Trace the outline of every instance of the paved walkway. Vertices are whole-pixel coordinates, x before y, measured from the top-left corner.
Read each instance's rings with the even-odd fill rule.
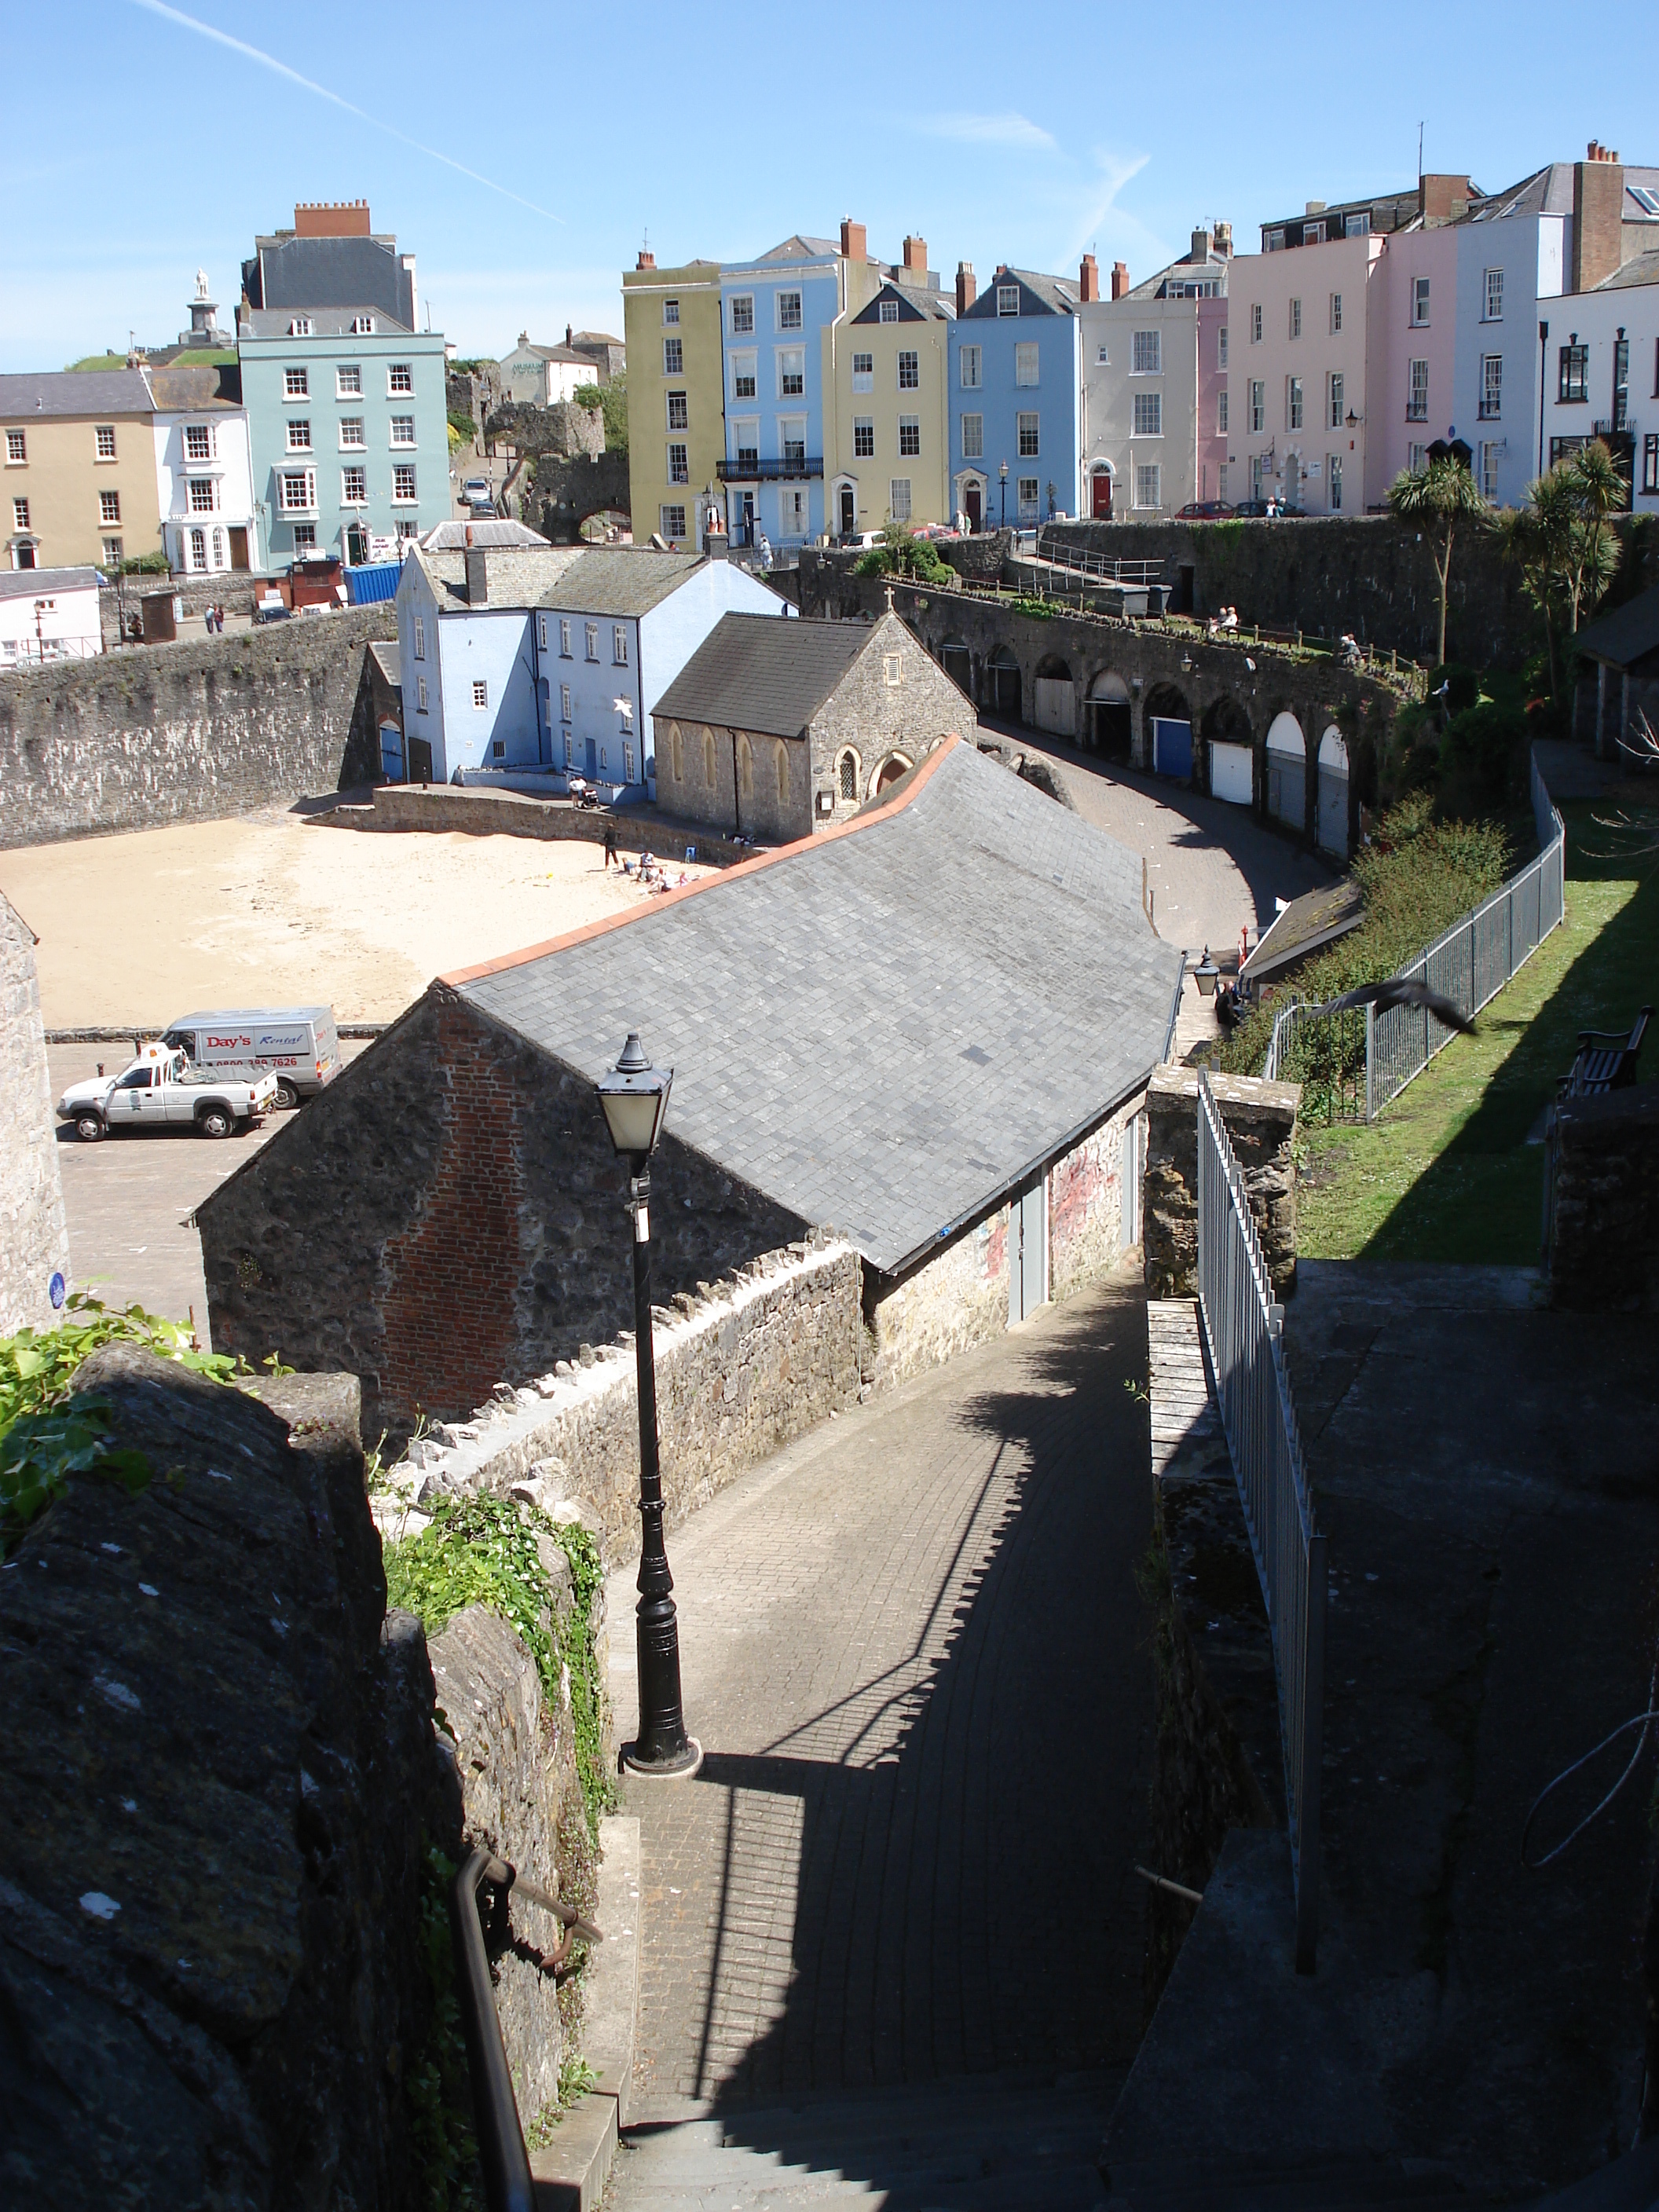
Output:
[[[1154,1704],[1146,1621],[1133,1577],[1150,1532],[1145,1413],[1125,1385],[1146,1375],[1146,1308],[1134,1271],[1126,1269],[1093,1291],[819,1430],[741,1480],[672,1534],[688,1722],[707,1753],[701,1778],[684,1784],[625,1784],[627,1809],[642,1818],[646,1937],[637,2081],[642,2120],[682,2118],[690,2100],[729,2109],[806,2090],[843,2091],[1012,2069],[1112,2068],[1127,2062],[1139,2032],[1143,1895],[1130,1865],[1142,1848]],[[636,1711],[630,1569],[611,1583],[613,1693],[622,1734]]]

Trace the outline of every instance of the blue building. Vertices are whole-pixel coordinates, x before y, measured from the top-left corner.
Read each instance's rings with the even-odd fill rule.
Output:
[[[372,309],[318,307],[304,311],[250,309],[240,319],[238,337],[243,404],[247,411],[254,494],[272,567],[313,556],[337,556],[353,565],[372,560],[400,538],[417,537],[451,514],[444,340],[441,332],[416,332]]]
[[[880,285],[883,271],[867,255],[864,227],[849,222],[842,224],[841,243],[795,234],[754,261],[723,265],[720,280],[726,453],[719,471],[726,491],[728,530],[734,545],[757,543],[762,531],[777,548],[796,548],[825,531],[824,466],[828,333],[844,313],[865,305]]]
[[[957,279],[957,313],[949,338],[951,466],[953,512],[967,515],[973,528],[1031,526],[1057,513],[1078,514],[1081,459],[1079,287],[1069,280],[1000,266],[983,295],[977,295],[971,271],[964,264]]]

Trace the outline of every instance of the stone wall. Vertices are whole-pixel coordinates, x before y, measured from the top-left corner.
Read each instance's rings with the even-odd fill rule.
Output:
[[[736,1475],[859,1397],[861,1381],[860,1261],[849,1246],[833,1243],[769,1254],[706,1293],[684,1294],[659,1315],[654,1334],[659,1449],[670,1525],[705,1503]],[[393,1488],[416,1507],[435,1491],[483,1489],[501,1493],[521,1491],[550,1510],[574,1498],[590,1510],[605,1558],[626,1557],[638,1539],[638,1405],[632,1333],[481,1406],[468,1422],[447,1423],[414,1444],[393,1474]]]
[[[1168,1065],[1154,1073],[1147,1093],[1147,1150],[1143,1188],[1145,1276],[1148,1295],[1158,1298],[1194,1296],[1197,1261],[1197,1072]],[[1276,1297],[1282,1301],[1294,1292],[1296,1264],[1295,1166],[1292,1157],[1300,1085],[1212,1073],[1212,1087],[1236,1153]]]
[[[0,675],[0,787],[7,795],[0,836],[9,847],[225,817],[275,802],[374,781],[380,773],[379,743],[364,667],[368,641],[396,637],[395,606],[388,604],[128,652],[28,674]]]
[[[69,1250],[56,1136],[56,1120],[45,1048],[33,931],[0,894],[0,1097],[6,1102],[6,1141],[0,1152],[0,1337],[23,1328],[46,1328],[55,1318],[47,1290],[54,1271],[69,1275]]]
[[[626,450],[612,450],[592,455],[580,454],[569,459],[546,456],[537,462],[533,480],[522,495],[522,520],[556,544],[578,543],[580,524],[592,514],[611,511],[626,514],[631,509],[628,455]]]
[[[722,866],[755,858],[754,850],[699,823],[649,806],[632,806],[615,811],[579,809],[560,800],[479,787],[380,785],[368,805],[343,804],[323,817],[329,826],[380,832],[418,831],[485,836],[504,834],[554,841],[582,841],[599,845],[613,831],[620,851],[634,854],[649,849],[667,864],[678,863],[689,845],[696,845],[697,861]]]
[[[106,583],[99,592],[102,635],[106,651],[121,644],[119,621],[123,605],[129,626],[142,617],[142,599],[155,594],[168,593],[183,602],[184,638],[207,634],[199,625],[207,605],[223,605],[228,615],[252,616],[256,593],[264,588],[267,579],[251,571],[220,571],[202,574],[147,574],[125,576],[119,586]]]
[[[1049,1293],[1056,1301],[1064,1299],[1116,1264],[1121,1251],[1123,1207],[1122,1160],[1125,1128],[1142,1105],[1137,1097],[1055,1164],[1048,1176]]]
[[[1551,1303],[1580,1311],[1616,1310],[1659,1311],[1659,1084],[1650,1083],[1595,1097],[1563,1100],[1556,1109],[1550,1141],[1551,1199],[1547,1259]]]

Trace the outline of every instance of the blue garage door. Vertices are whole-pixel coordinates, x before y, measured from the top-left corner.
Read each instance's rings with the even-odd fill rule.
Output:
[[[1152,717],[1154,772],[1164,776],[1185,780],[1191,779],[1193,761],[1191,725],[1189,720]]]

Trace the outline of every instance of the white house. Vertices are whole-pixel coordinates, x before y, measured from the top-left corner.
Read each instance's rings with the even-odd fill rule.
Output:
[[[653,705],[721,617],[731,611],[791,616],[790,605],[743,568],[724,560],[638,548],[498,548],[476,542],[457,552],[417,550],[404,561],[398,596],[404,730],[410,779],[520,784],[574,771],[616,791],[642,793],[653,768],[645,747]]]
[[[254,492],[248,415],[240,403],[240,368],[230,365],[151,369],[147,373],[156,410],[153,419],[158,500],[164,550],[174,574],[264,570],[267,542]]]
[[[99,573],[92,568],[26,570],[0,568],[0,672],[66,659],[91,658],[102,652]]]
[[[1602,438],[1632,476],[1632,507],[1638,514],[1659,512],[1659,248],[1641,253],[1589,292],[1565,295],[1550,303],[1552,329],[1546,352],[1543,443],[1546,467],[1595,436]]]
[[[510,401],[544,407],[571,399],[578,387],[593,386],[600,380],[593,357],[568,343],[549,346],[531,343],[526,332],[520,332],[518,346],[495,365],[503,394]]]

